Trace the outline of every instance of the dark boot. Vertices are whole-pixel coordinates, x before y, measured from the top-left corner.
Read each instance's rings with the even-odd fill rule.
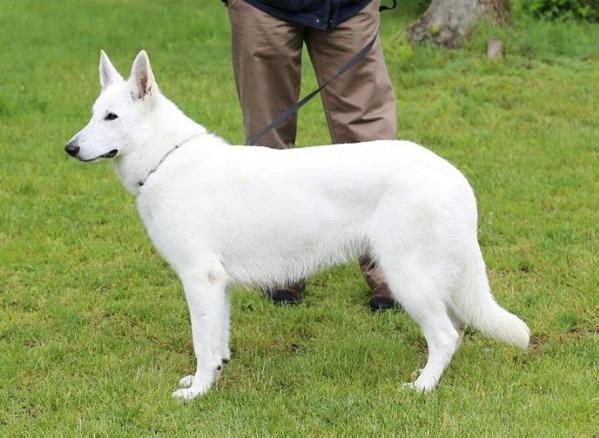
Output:
[[[368,284],[371,289],[371,296],[369,302],[370,307],[372,311],[384,311],[393,308],[400,308],[400,305],[394,300],[382,274],[382,273],[377,267],[375,261],[368,256],[364,256],[359,259],[361,271]]]
[[[303,296],[305,288],[305,283],[303,279],[297,282],[283,287],[271,288],[263,290],[264,295],[272,300],[276,304],[285,305],[283,304],[293,305],[300,304],[303,300]]]
[[[393,308],[400,308],[400,305],[395,301],[385,283],[377,288],[373,289],[371,296],[369,300],[369,304],[372,311],[384,311]]]

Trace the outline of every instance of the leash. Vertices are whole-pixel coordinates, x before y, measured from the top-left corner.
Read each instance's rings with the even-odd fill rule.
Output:
[[[364,58],[367,53],[372,49],[380,33],[380,26],[374,36],[365,47],[360,50],[356,55],[345,64],[341,68],[335,75],[328,79],[316,89],[280,114],[275,120],[263,128],[256,134],[246,141],[245,145],[254,145],[269,132],[280,125],[288,118],[294,115],[308,102],[318,94],[332,82],[356,65],[360,61]],[[392,6],[380,5],[379,11],[391,10],[397,6],[397,0],[393,0]]]

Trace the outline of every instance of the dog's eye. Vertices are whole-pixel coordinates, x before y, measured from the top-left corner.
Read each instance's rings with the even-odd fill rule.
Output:
[[[105,120],[114,120],[118,118],[118,116],[114,113],[110,112],[105,116]]]

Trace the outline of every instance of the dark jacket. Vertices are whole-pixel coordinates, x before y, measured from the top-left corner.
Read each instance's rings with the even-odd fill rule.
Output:
[[[368,4],[372,0],[238,0],[244,1],[265,12],[277,18],[302,26],[310,27],[322,30],[333,29],[341,23],[355,15]]]

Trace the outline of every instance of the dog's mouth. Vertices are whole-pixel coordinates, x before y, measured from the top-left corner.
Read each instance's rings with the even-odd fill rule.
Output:
[[[89,159],[81,159],[80,157],[80,161],[85,162],[92,162],[103,158],[108,159],[115,157],[118,153],[119,151],[116,149],[114,149],[110,151],[97,157]]]
[[[109,152],[100,156],[103,158],[107,158],[109,159],[114,157],[118,154],[118,150],[116,149],[114,149]]]

